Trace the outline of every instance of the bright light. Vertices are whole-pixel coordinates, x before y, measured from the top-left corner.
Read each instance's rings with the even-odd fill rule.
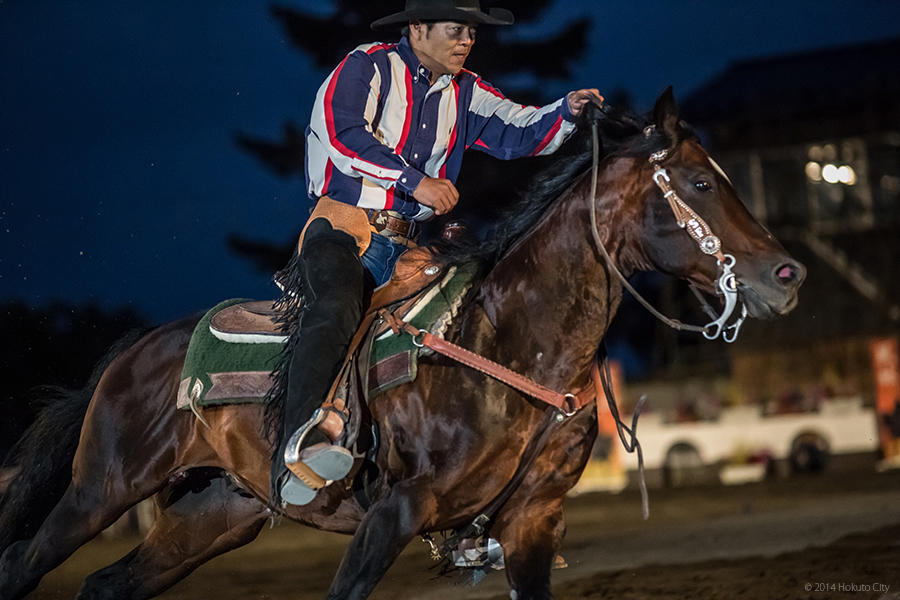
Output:
[[[821,181],[822,178],[821,173],[821,166],[818,162],[811,161],[806,164],[805,168],[805,172],[807,177],[810,181],[817,182]]]
[[[838,183],[839,179],[839,171],[838,167],[833,164],[826,164],[822,169],[822,176],[825,181],[831,184]]]
[[[853,169],[850,166],[844,165],[839,167],[838,172],[838,178],[840,182],[849,185],[854,185],[856,182],[856,175]]]

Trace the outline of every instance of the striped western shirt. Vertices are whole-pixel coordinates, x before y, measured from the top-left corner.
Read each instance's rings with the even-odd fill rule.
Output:
[[[431,86],[429,71],[420,63],[406,38],[395,44],[374,43],[360,46],[347,55],[319,88],[307,132],[306,167],[307,190],[312,201],[324,196],[363,208],[390,209],[412,218],[423,219],[432,215],[431,209],[418,204],[411,195],[423,177],[446,178],[455,183],[461,167],[464,150],[473,147],[500,159],[549,154],[556,150],[576,127],[565,98],[543,107],[523,106],[504,97],[502,93],[470,71],[462,70],[455,76],[443,75]]]

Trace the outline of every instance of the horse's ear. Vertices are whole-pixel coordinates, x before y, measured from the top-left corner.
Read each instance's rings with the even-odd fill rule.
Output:
[[[671,140],[677,140],[678,110],[671,85],[662,92],[657,100],[653,110],[654,120],[657,128],[666,133]]]

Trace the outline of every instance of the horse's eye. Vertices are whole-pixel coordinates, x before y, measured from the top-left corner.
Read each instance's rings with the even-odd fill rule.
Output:
[[[694,183],[694,185],[696,190],[703,192],[709,191],[712,188],[709,182],[705,180],[700,180]]]

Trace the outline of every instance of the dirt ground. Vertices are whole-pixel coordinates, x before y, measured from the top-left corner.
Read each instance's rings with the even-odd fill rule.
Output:
[[[568,529],[562,552],[570,567],[553,572],[554,592],[557,598],[688,600],[789,600],[862,599],[900,600],[900,472],[877,474],[867,472],[792,479],[737,487],[712,487],[678,490],[651,490],[649,522],[640,518],[640,497],[632,491],[617,495],[589,494],[568,500],[566,510]],[[282,523],[264,531],[254,543],[212,561],[160,597],[168,599],[205,600],[290,598],[303,600],[324,597],[348,538]],[[508,587],[503,572],[491,573],[476,587],[459,583],[462,576],[437,578],[423,543],[414,540],[394,565],[372,595],[377,599],[508,599]],[[87,545],[45,579],[31,598],[51,600],[72,598],[84,576],[126,553],[138,540],[98,539]]]

